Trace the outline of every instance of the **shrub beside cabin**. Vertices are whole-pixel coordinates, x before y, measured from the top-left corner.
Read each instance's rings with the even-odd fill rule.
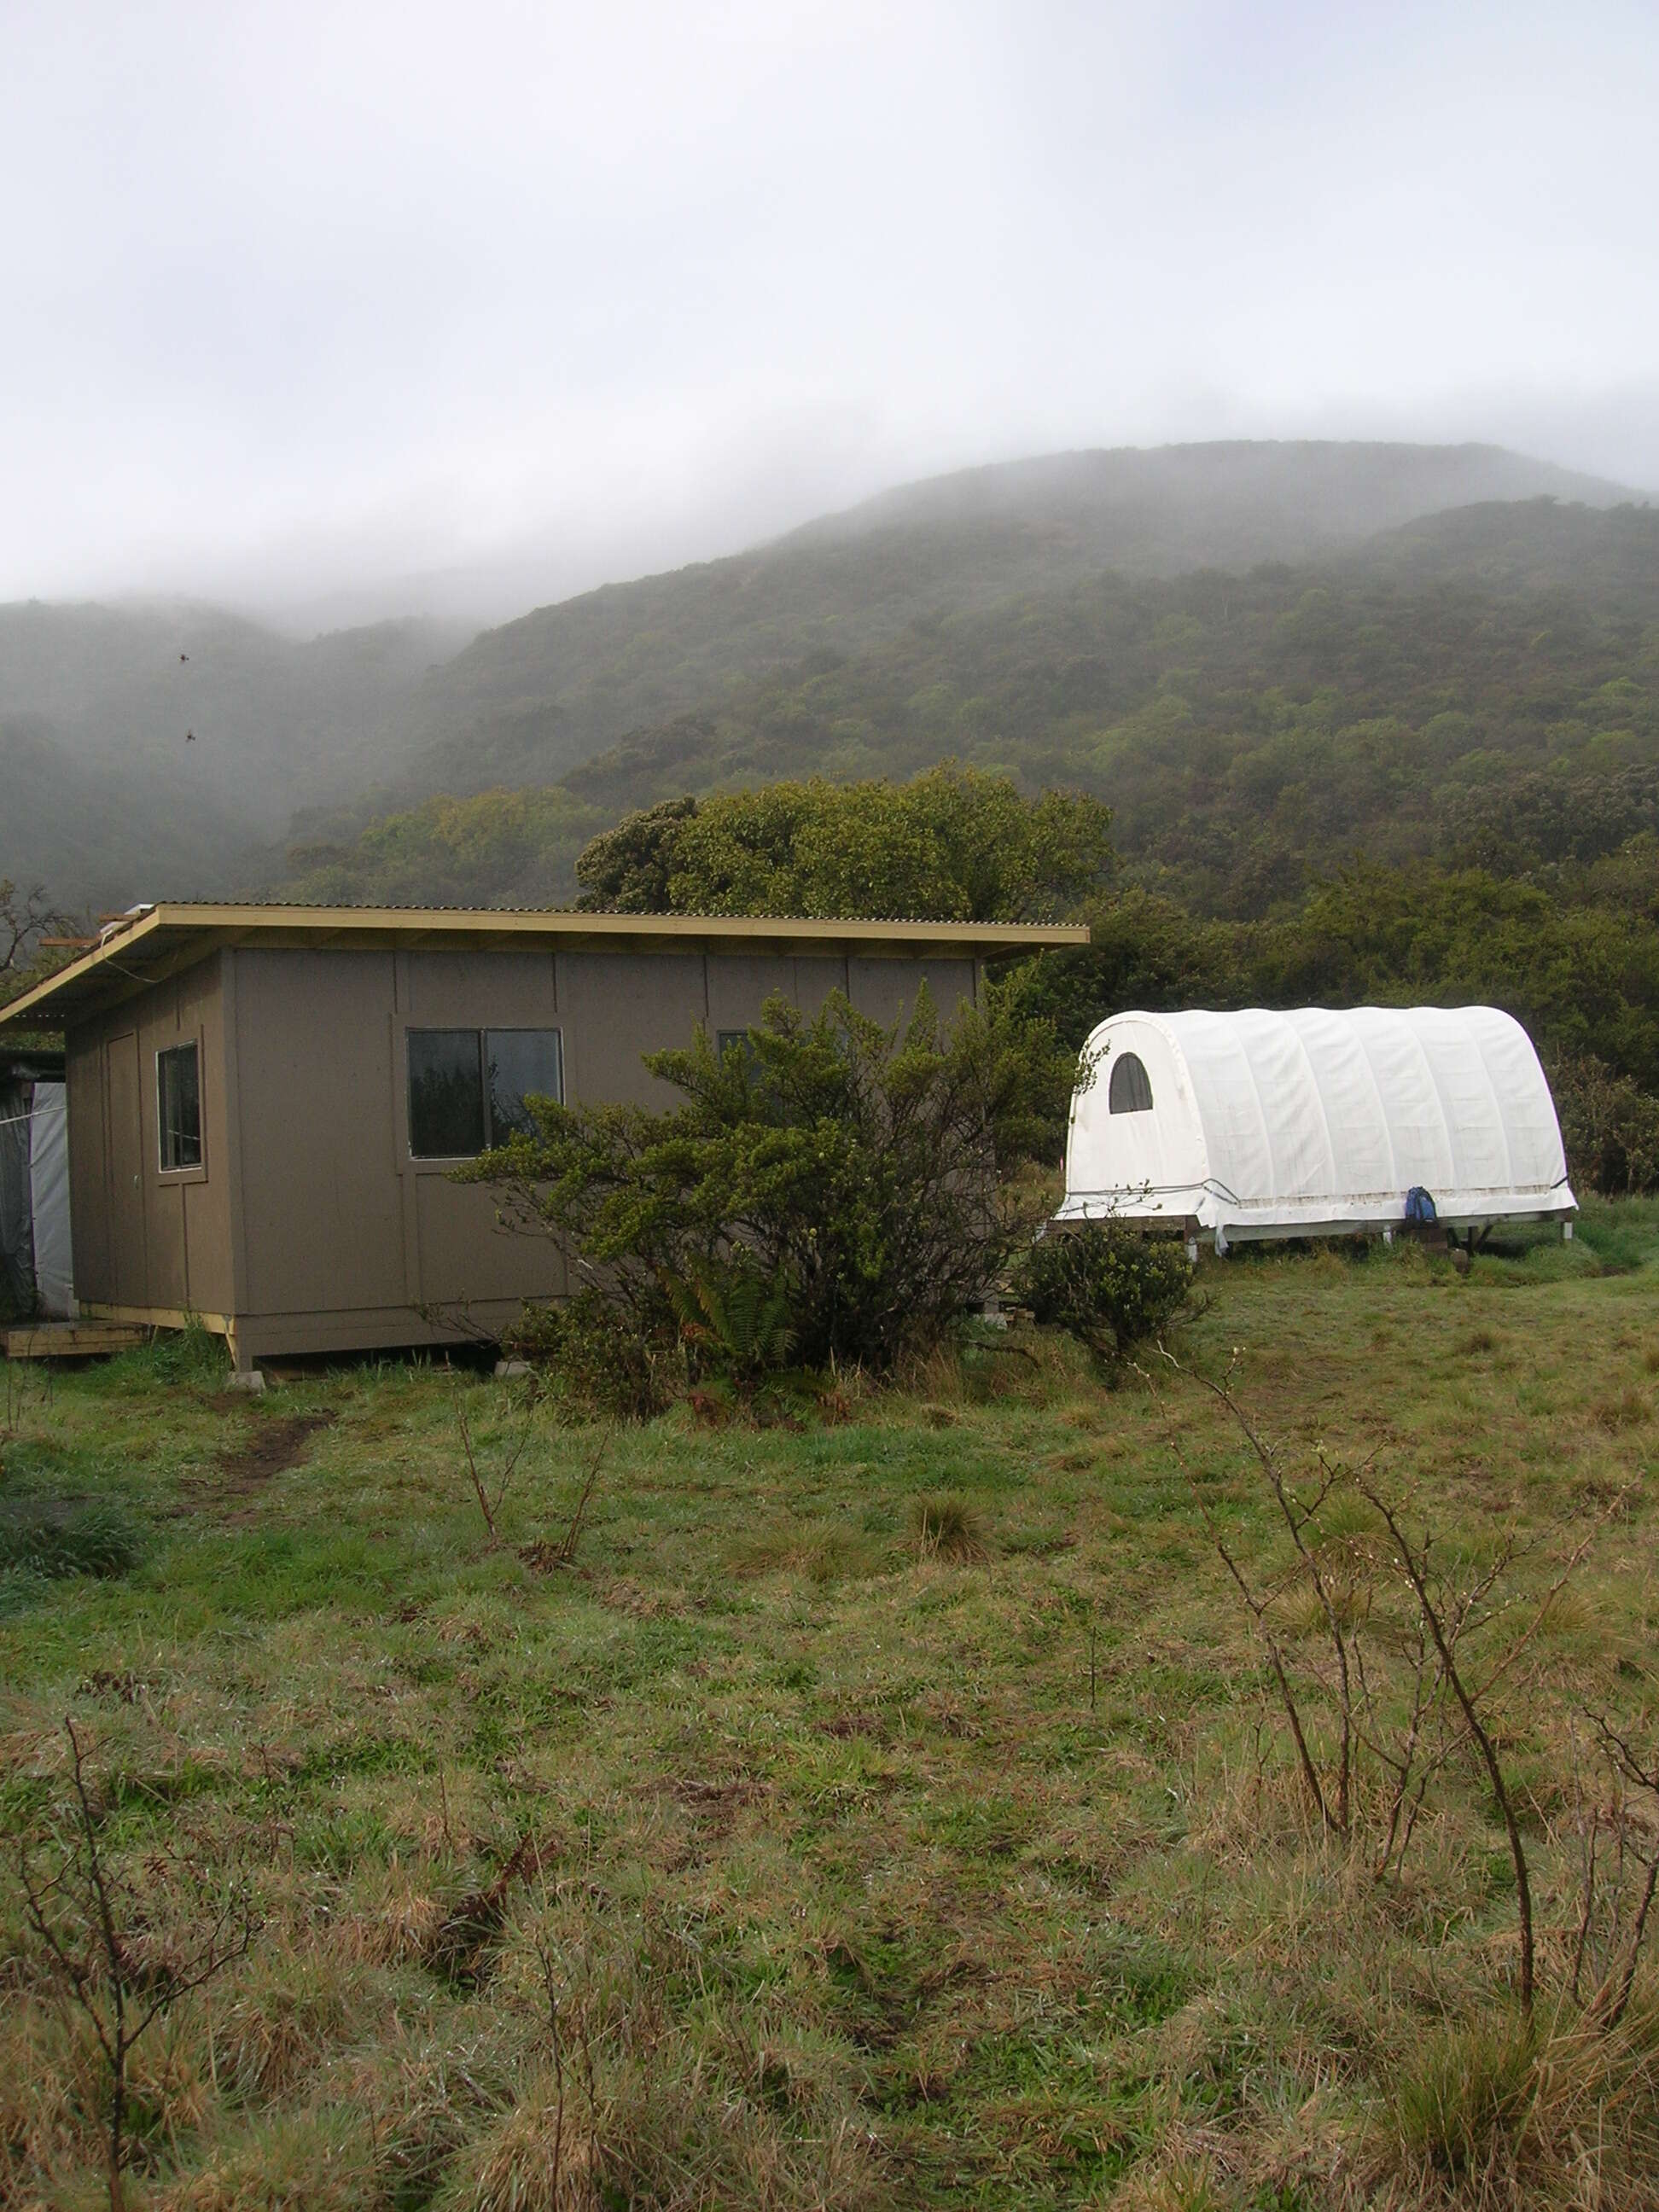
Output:
[[[942,1017],[979,994],[986,959],[1034,948],[1086,944],[1086,929],[1054,926],[697,918],[552,912],[334,908],[176,903],[136,909],[74,963],[7,1008],[0,1028],[64,1031],[75,1294],[86,1316],[177,1327],[193,1316],[228,1339],[240,1368],[269,1356],[437,1343],[500,1334],[526,1299],[558,1297],[569,1288],[562,1256],[547,1238],[504,1232],[489,1189],[453,1182],[448,1173],[520,1122],[526,1095],[664,1106],[674,1095],[644,1070],[643,1054],[752,1026],[774,994],[812,1013],[838,988],[858,1011],[886,1024],[913,1006],[924,979]]]

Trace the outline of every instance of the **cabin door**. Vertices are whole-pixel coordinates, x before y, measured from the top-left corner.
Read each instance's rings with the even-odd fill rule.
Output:
[[[109,1270],[112,1303],[139,1307],[149,1302],[144,1194],[145,1182],[139,1040],[134,1031],[110,1038],[106,1049],[108,1078],[107,1168],[109,1216]]]

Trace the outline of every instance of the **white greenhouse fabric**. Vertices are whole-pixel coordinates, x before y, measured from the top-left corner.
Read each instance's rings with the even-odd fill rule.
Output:
[[[1184,1219],[1232,1237],[1398,1223],[1411,1188],[1427,1189],[1442,1219],[1455,1225],[1510,1218],[1567,1215],[1575,1210],[1553,1099],[1530,1039],[1513,1018],[1493,1007],[1363,1009],[1124,1013],[1099,1024],[1086,1047],[1099,1072],[1073,1098],[1062,1220],[1118,1216],[1132,1219]],[[1110,1114],[1108,1105],[1112,1060],[1132,1051],[1146,1066],[1153,1103],[1149,1111]]]
[[[40,1311],[54,1318],[74,1318],[77,1310],[72,1285],[69,1164],[65,1085],[60,1082],[36,1082],[30,1124],[30,1176],[33,1216],[35,1289]]]

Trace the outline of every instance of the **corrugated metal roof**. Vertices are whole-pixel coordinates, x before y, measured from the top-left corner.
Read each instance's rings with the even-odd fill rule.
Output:
[[[143,906],[106,925],[94,947],[0,1011],[0,1027],[55,1028],[72,1024],[137,993],[222,946],[255,941],[266,947],[374,949],[419,943],[428,949],[480,949],[547,939],[569,945],[633,944],[641,950],[750,945],[817,950],[837,945],[878,957],[933,949],[981,957],[1089,943],[1085,925],[917,921],[894,917],[844,919],[631,914],[573,908],[343,906],[298,902],[168,902]]]

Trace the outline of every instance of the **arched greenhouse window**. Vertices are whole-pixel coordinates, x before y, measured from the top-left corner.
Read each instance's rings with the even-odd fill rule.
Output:
[[[1137,1055],[1127,1053],[1113,1060],[1109,1089],[1109,1109],[1112,1115],[1151,1111],[1153,1106],[1152,1089],[1143,1062]]]

